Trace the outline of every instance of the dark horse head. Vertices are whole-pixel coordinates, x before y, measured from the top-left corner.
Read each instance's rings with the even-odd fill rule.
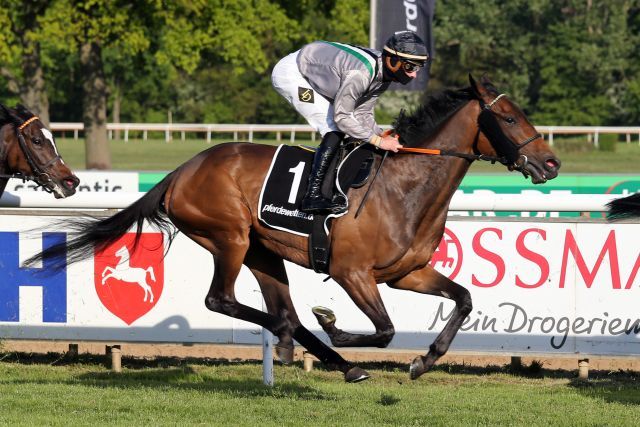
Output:
[[[394,128],[401,137],[401,141],[407,147],[416,147],[440,145],[448,154],[473,160],[488,160],[502,163],[510,170],[520,171],[525,177],[531,177],[533,184],[540,184],[557,177],[561,163],[519,107],[496,89],[487,77],[483,76],[479,83],[469,74],[470,87],[456,91],[449,90],[433,95],[426,104],[421,106],[412,114],[408,114],[403,111],[394,123]],[[454,128],[442,133],[443,124],[466,105],[466,115],[470,121],[464,124],[456,119]],[[443,135],[445,132],[448,136],[432,142],[434,135]]]
[[[560,160],[555,157],[546,144],[529,144],[538,139],[542,139],[542,135],[536,131],[523,112],[516,104],[504,99],[504,94],[499,93],[487,78],[483,76],[481,80],[481,84],[477,84],[470,74],[469,78],[472,88],[482,107],[482,111],[478,118],[479,129],[495,153],[501,158],[501,162],[511,170],[519,170],[525,177],[530,176],[533,184],[540,184],[557,177],[560,166]],[[478,145],[483,144],[483,138],[479,138]]]
[[[57,150],[53,135],[35,115],[19,104],[14,110],[0,104],[0,174],[0,181],[3,191],[8,177],[16,177],[33,180],[47,191],[53,193],[56,198],[65,198],[74,194],[80,181],[65,164]]]

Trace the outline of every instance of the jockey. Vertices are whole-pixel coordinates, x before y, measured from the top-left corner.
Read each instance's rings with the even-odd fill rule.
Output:
[[[406,84],[412,81],[428,59],[428,54],[424,43],[417,34],[411,31],[398,31],[387,40],[382,52],[358,46],[334,42],[315,41],[281,59],[274,67],[272,75],[273,87],[323,136],[322,141],[315,155],[306,195],[302,201],[301,210],[310,213],[342,212],[346,207],[346,201],[339,193],[330,200],[323,197],[321,193],[322,182],[333,157],[338,150],[341,141],[345,135],[355,139],[368,142],[380,149],[397,152],[400,145],[397,138],[382,130],[375,121],[374,108],[378,98],[389,86],[392,81]]]

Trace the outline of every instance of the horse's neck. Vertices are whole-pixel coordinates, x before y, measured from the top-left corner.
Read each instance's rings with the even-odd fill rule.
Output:
[[[406,190],[400,197],[399,201],[407,207],[404,211],[409,223],[420,223],[423,218],[432,219],[447,211],[451,199],[471,165],[468,160],[456,157],[424,155],[420,154],[402,154],[394,156],[395,174],[405,182],[399,183],[400,187]],[[472,146],[477,135],[477,125],[474,119],[477,115],[477,107],[476,103],[471,102],[462,108],[441,127],[438,133],[426,139],[423,143],[423,147],[470,154],[473,152]]]

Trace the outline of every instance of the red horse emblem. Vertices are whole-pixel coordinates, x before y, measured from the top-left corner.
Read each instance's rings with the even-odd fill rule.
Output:
[[[97,293],[104,306],[111,312],[129,325],[152,309],[158,301],[163,288],[163,256],[164,252],[163,237],[162,233],[144,233],[137,246],[133,252],[135,233],[127,233],[116,242],[95,255],[94,270],[95,285]]]
[[[452,231],[445,227],[445,232],[439,244],[430,261],[430,265],[452,280],[456,277],[460,270],[463,256],[461,244],[459,240]]]

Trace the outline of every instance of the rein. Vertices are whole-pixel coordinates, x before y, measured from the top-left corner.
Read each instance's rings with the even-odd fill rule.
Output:
[[[499,157],[480,154],[471,154],[439,149],[415,148],[403,147],[398,149],[399,152],[432,155],[446,156],[462,158],[471,161],[481,160],[484,161],[489,161],[493,164],[497,162],[524,173],[524,168],[528,161],[527,156],[519,153],[522,148],[537,139],[543,137],[539,132],[534,135],[519,143],[512,142],[500,129],[495,117],[496,113],[491,108],[502,98],[507,94],[501,93],[489,103],[485,103],[481,100],[482,111],[479,118],[479,124],[482,130],[487,136],[494,148],[499,154],[506,151],[506,154]],[[522,158],[522,164],[518,166],[517,162]]]
[[[475,154],[461,153],[452,151],[435,149],[434,149],[402,147],[397,149],[401,153],[409,153],[444,156],[457,157],[472,161],[478,160],[489,161],[493,164],[497,162],[503,163],[505,161],[504,157],[489,156],[482,154]]]

